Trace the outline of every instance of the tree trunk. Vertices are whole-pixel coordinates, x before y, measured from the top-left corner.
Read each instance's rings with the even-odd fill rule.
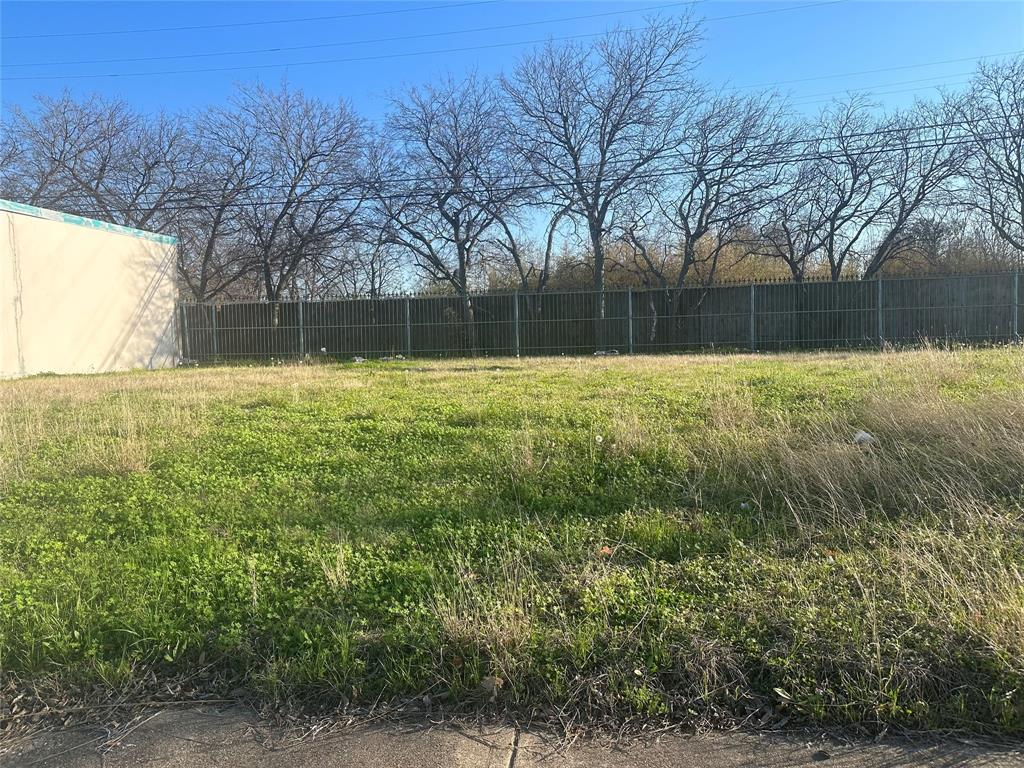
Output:
[[[687,236],[684,241],[684,255],[683,260],[674,290],[665,292],[668,296],[667,319],[671,342],[677,342],[682,337],[686,340],[685,326],[681,326],[680,318],[683,308],[681,304],[684,293],[686,279],[690,269],[696,261],[696,242],[698,238]]]
[[[653,346],[657,341],[657,329],[658,323],[657,306],[655,300],[653,291],[648,289],[647,293],[648,299],[648,306],[650,318],[649,335],[649,341]]]
[[[466,342],[472,354],[475,356],[477,352],[477,344],[474,312],[474,308],[471,297],[465,286],[460,289],[462,302],[462,311]]]
[[[266,298],[268,302],[277,302],[278,296],[280,286],[275,286],[272,273],[269,264],[264,255],[262,269]]]
[[[605,258],[601,233],[601,226],[592,220],[589,225],[589,229],[593,251],[594,259],[594,342],[597,350],[603,350],[604,348],[606,306],[605,295],[605,271],[604,266]]]
[[[468,286],[469,254],[460,242],[458,248],[458,255],[459,261],[457,273],[457,288],[461,303],[465,342],[471,354],[475,355],[477,351],[477,343],[474,319],[474,308]]]
[[[803,281],[803,271],[802,266],[798,266],[794,261],[787,261],[788,266],[790,267],[794,283],[799,283]]]

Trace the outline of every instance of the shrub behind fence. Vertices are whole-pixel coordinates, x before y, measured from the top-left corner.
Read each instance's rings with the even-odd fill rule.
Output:
[[[679,291],[645,290],[606,291],[604,319],[595,323],[595,294],[585,291],[473,295],[470,321],[459,297],[427,295],[284,302],[180,303],[177,316],[182,358],[198,361],[312,357],[402,357],[574,355],[614,350],[623,353],[649,353],[720,349],[773,350],[872,346],[915,343],[926,339],[978,343],[1019,340],[1023,321],[1020,272],[962,276],[889,278],[870,281],[815,282],[689,287]]]

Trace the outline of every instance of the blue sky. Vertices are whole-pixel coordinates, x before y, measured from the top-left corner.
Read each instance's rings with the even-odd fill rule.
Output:
[[[531,2],[440,0],[377,2],[62,2],[1,0],[0,15],[0,104],[29,104],[34,93],[57,94],[66,88],[77,94],[97,93],[122,97],[140,109],[177,111],[223,101],[237,82],[289,82],[323,98],[347,98],[368,118],[379,119],[395,89],[449,72],[495,73],[509,69],[528,41],[596,33],[614,25],[635,26],[654,11],[641,9],[671,4],[659,0]],[[690,4],[696,15],[707,19],[699,74],[713,84],[741,86],[776,84],[802,109],[812,110],[846,89],[872,89],[886,106],[896,106],[933,92],[935,84],[961,84],[974,65],[969,61],[917,65],[1022,50],[1024,46],[1024,0],[945,2],[707,0]],[[220,27],[116,34],[96,32],[212,25]],[[129,73],[238,67],[234,70],[124,76]],[[91,64],[70,62],[171,56],[189,57]],[[680,13],[685,6],[678,3],[661,9],[660,14]],[[296,62],[326,59],[365,59],[303,65]],[[300,50],[264,52],[260,49],[318,45]],[[285,23],[264,23],[326,16],[347,16]],[[71,77],[121,72],[121,77]],[[51,79],[14,79],[39,76]]]

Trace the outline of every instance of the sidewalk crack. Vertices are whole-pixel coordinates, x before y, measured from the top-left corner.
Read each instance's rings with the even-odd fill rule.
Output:
[[[509,757],[507,763],[506,768],[514,768],[517,760],[520,736],[520,730],[517,726],[514,731]]]

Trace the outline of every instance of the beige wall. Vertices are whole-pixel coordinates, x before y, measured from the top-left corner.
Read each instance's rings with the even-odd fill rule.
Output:
[[[0,375],[7,376],[46,372],[77,373],[108,371],[139,367],[152,368],[174,365],[176,356],[174,246],[168,239],[85,220],[42,211],[37,215],[0,209]]]

